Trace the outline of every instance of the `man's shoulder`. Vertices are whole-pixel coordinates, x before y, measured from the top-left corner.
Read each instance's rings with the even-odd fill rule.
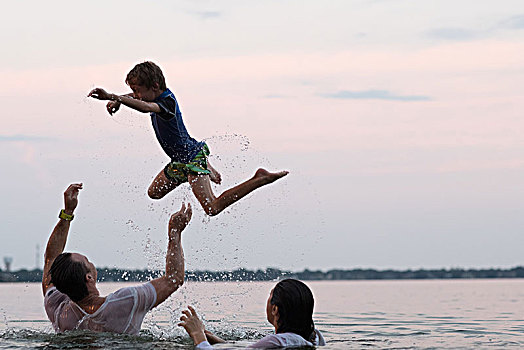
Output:
[[[72,302],[70,298],[65,294],[60,292],[57,288],[53,286],[48,289],[44,297],[44,308],[47,314],[49,319],[53,322],[55,321],[55,311],[59,309],[67,308]]]
[[[150,310],[156,302],[157,294],[155,289],[151,282],[147,282],[142,284],[119,289],[113,293],[109,294],[106,298],[106,304],[109,310],[114,310],[115,307],[120,308],[132,307],[133,310],[139,310],[136,312],[146,312]]]
[[[44,297],[47,298],[48,296],[52,294],[56,291],[57,291],[56,287],[52,284],[48,286],[44,294]]]
[[[46,303],[49,301],[54,301],[60,299],[61,301],[65,300],[69,300],[69,297],[65,294],[59,291],[55,286],[50,286],[45,293],[44,298],[44,302]]]
[[[116,298],[122,298],[128,296],[134,296],[138,294],[149,294],[153,293],[156,295],[155,289],[151,282],[147,282],[141,284],[132,286],[124,287],[119,289],[107,296],[107,298],[111,299]]]

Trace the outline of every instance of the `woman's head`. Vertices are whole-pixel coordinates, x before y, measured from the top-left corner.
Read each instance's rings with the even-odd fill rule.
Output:
[[[292,332],[300,335],[307,340],[313,340],[314,334],[314,325],[312,317],[314,304],[314,300],[312,292],[303,282],[293,279],[286,279],[279,282],[272,291],[267,306],[267,313],[268,321],[274,325],[276,329],[276,333]]]

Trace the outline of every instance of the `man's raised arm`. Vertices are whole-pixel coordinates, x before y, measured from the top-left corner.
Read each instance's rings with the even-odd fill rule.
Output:
[[[185,267],[183,251],[181,241],[181,233],[190,221],[192,214],[191,204],[186,207],[183,203],[181,210],[173,214],[170,219],[168,229],[168,247],[166,257],[166,270],[165,275],[152,281],[151,282],[155,288],[157,295],[156,304],[152,307],[155,307],[164,301],[183,284],[184,280]]]
[[[70,226],[70,223],[73,218],[73,214],[78,202],[78,194],[80,189],[82,189],[82,183],[71,184],[64,193],[64,209],[60,212],[59,221],[52,232],[48,241],[44,257],[44,264],[42,284],[44,296],[47,290],[51,285],[51,278],[49,272],[52,264],[56,257],[62,253],[65,247]]]

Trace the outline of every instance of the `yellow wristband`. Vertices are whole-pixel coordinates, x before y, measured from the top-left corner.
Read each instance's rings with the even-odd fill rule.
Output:
[[[74,217],[74,214],[70,215],[66,213],[65,213],[64,209],[62,209],[58,217],[61,219],[68,221],[72,221]]]

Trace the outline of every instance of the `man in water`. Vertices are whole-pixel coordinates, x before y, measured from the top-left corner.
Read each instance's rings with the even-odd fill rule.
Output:
[[[45,253],[45,261],[42,284],[45,310],[57,333],[77,329],[88,329],[93,331],[137,334],[140,330],[143,319],[147,312],[163,302],[184,283],[184,259],[181,241],[181,233],[190,221],[192,212],[190,205],[183,204],[181,210],[171,216],[168,229],[168,246],[166,258],[166,270],[163,276],[138,286],[122,288],[104,297],[100,296],[97,286],[97,272],[95,266],[84,255],[77,253],[63,253],[66,243],[71,221],[74,217],[74,211],[78,203],[78,194],[82,187],[82,183],[70,185],[64,193],[64,208],[60,211],[59,220],[48,241]]]

